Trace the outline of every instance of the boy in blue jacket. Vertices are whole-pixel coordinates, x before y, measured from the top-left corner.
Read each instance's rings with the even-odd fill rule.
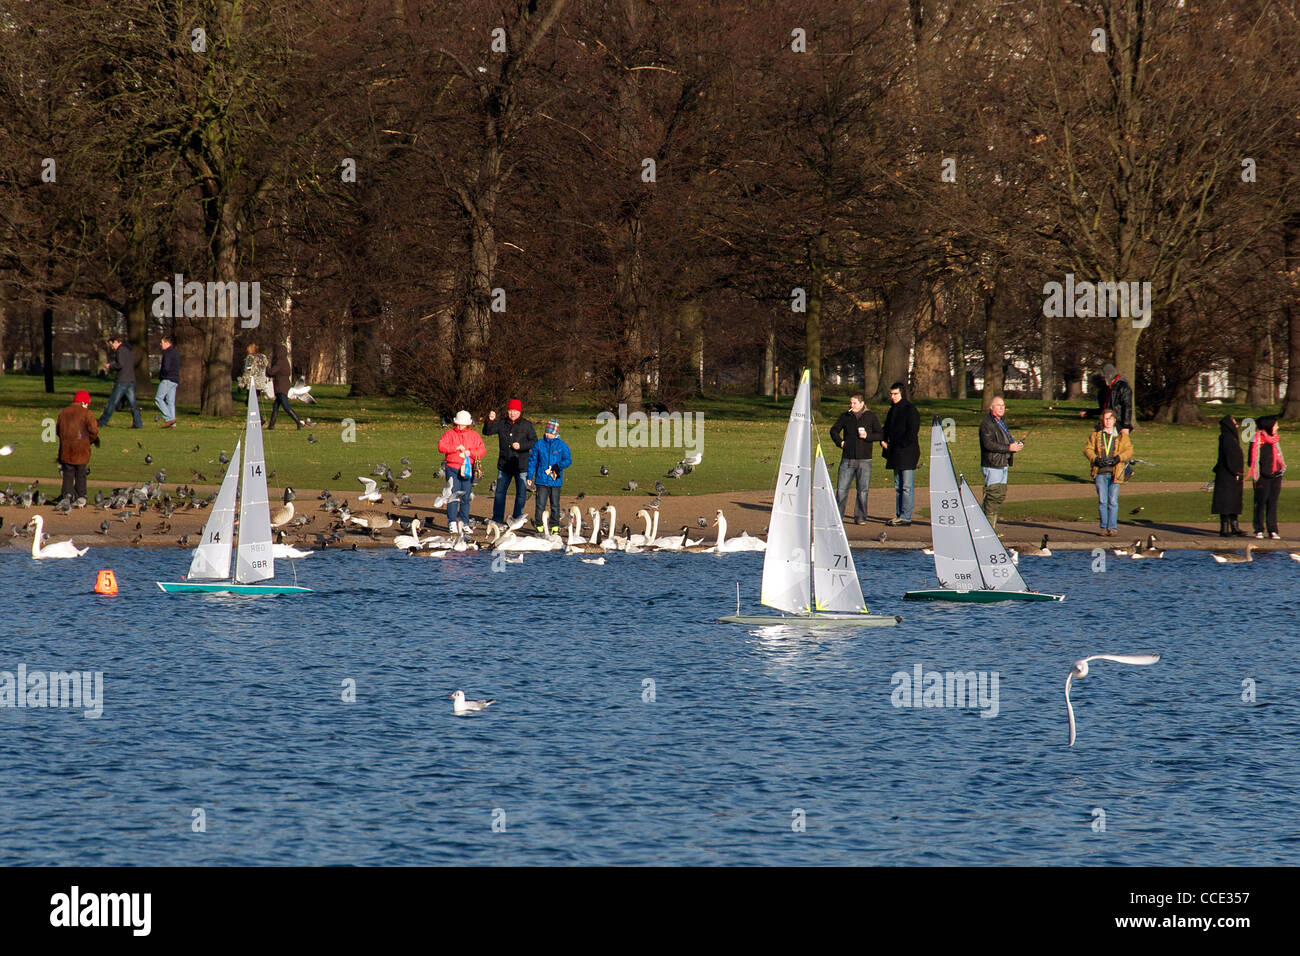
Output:
[[[551,520],[558,523],[560,511],[560,496],[563,470],[572,464],[572,458],[570,450],[565,442],[559,438],[559,421],[551,418],[546,424],[543,438],[535,443],[529,453],[527,476],[528,487],[534,489],[535,499],[535,523],[540,528],[542,524],[543,511],[549,507]],[[548,533],[550,529],[544,529],[542,533]]]

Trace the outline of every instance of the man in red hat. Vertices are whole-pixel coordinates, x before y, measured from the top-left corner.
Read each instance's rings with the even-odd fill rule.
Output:
[[[488,412],[488,420],[483,429],[485,435],[497,434],[499,438],[499,455],[493,514],[493,520],[499,523],[504,521],[505,502],[508,486],[513,477],[515,484],[515,501],[513,518],[518,519],[523,516],[526,496],[525,481],[530,450],[538,439],[533,424],[522,416],[522,403],[518,398],[509,400],[506,420],[499,420],[495,409]]]
[[[98,422],[89,410],[90,396],[87,390],[80,390],[75,395],[72,403],[60,412],[56,424],[56,431],[59,441],[58,461],[62,474],[61,498],[69,499],[75,507],[80,508],[86,505],[86,481],[91,445],[99,445]]]

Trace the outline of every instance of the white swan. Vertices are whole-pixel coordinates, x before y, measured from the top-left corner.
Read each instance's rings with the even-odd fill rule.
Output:
[[[718,528],[717,542],[713,549],[713,553],[732,553],[752,551],[764,551],[767,543],[760,539],[751,537],[743,531],[740,536],[728,540],[726,537],[727,523],[721,508],[715,512],[715,523]]]
[[[558,550],[558,546],[548,539],[532,536],[521,537],[512,531],[507,531],[503,534],[494,528],[495,534],[492,543],[492,551],[513,552],[541,552]]]
[[[602,553],[603,549],[598,545],[583,540],[579,537],[580,531],[580,509],[576,504],[570,507],[570,519],[568,525],[568,539],[565,551],[566,555],[592,553]]]
[[[422,542],[419,535],[420,531],[420,520],[418,517],[411,520],[411,534],[400,534],[394,537],[393,543],[396,548],[404,550],[412,548],[419,548]]]
[[[78,549],[71,539],[42,547],[43,529],[43,516],[35,515],[28,524],[35,525],[35,531],[32,548],[32,557],[36,559],[57,558],[74,558],[82,556],[88,552],[89,548]]]
[[[315,554],[313,550],[302,551],[293,546],[279,543],[273,543],[273,558],[280,559],[303,558]]]
[[[644,534],[633,534],[628,537],[628,544],[638,547],[643,548],[652,546],[654,536],[652,530],[650,513],[645,509],[641,509],[636,513],[635,517],[643,519],[645,524],[645,530]]]

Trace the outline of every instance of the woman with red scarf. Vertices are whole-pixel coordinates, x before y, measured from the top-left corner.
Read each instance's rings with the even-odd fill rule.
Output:
[[[1277,505],[1283,475],[1286,467],[1279,439],[1280,424],[1275,416],[1266,416],[1258,420],[1255,435],[1250,447],[1249,466],[1250,475],[1254,483],[1254,499],[1253,522],[1256,538],[1263,538],[1267,535],[1273,539],[1279,539],[1277,516]]]

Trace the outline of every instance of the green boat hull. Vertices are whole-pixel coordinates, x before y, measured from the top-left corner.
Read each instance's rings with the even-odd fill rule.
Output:
[[[902,596],[906,600],[927,600],[966,603],[997,603],[1007,601],[1028,601],[1032,602],[1055,601],[1063,601],[1065,596],[1032,591],[1001,591],[993,589],[986,589],[962,591],[939,588],[930,590],[908,591]]]
[[[213,582],[209,583],[191,582],[156,582],[161,590],[167,593],[223,593],[245,595],[263,595],[286,594],[313,593],[312,589],[298,586],[277,584],[240,584],[228,582]]]
[[[717,623],[737,624],[749,626],[769,626],[776,625],[821,628],[855,628],[895,626],[902,621],[902,616],[867,614],[808,614],[783,616],[767,615],[735,615],[717,619]]]

